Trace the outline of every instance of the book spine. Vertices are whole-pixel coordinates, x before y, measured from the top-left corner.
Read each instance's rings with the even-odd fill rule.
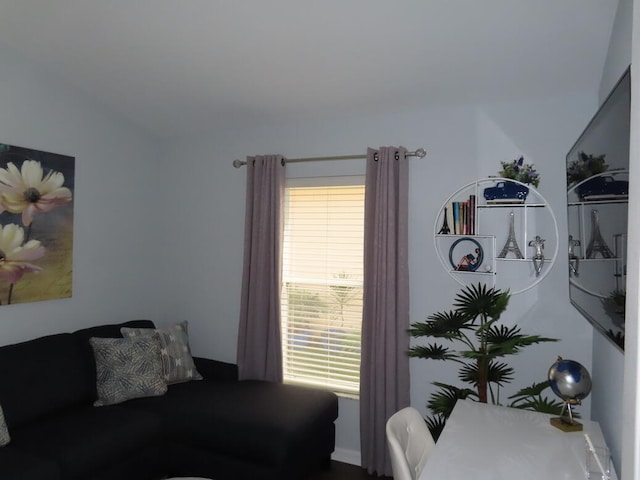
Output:
[[[476,195],[470,195],[469,200],[470,219],[469,221],[470,235],[476,235]]]
[[[464,202],[463,203],[463,223],[462,221],[463,227],[463,234],[468,236],[469,232],[468,224],[469,214],[469,206],[467,201],[466,201]]]
[[[449,227],[450,233],[451,234],[455,234],[455,227],[453,215],[453,202],[449,202],[448,206],[447,207],[447,223]]]
[[[453,202],[453,215],[454,223],[453,221],[454,229],[454,234],[460,234],[460,203],[458,202]]]

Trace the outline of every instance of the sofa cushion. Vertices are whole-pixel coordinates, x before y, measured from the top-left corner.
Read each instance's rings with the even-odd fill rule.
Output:
[[[10,441],[10,436],[1,405],[0,406],[0,446],[6,446]]]
[[[156,328],[153,322],[149,320],[132,320],[130,321],[115,324],[99,325],[75,331],[73,335],[79,338],[81,342],[87,346],[90,352],[88,340],[93,337],[106,338],[121,338],[121,328],[125,327],[136,328]]]
[[[197,371],[191,353],[188,336],[188,323],[185,321],[178,324],[157,329],[133,328],[122,327],[121,332],[125,337],[147,336],[156,334],[159,336],[162,347],[161,353],[163,370],[167,384],[179,383],[192,380],[200,380],[204,377]]]
[[[206,380],[217,381],[238,381],[238,368],[236,364],[199,357],[193,357],[194,362],[198,371]]]
[[[10,433],[17,426],[37,419],[57,411],[93,401],[92,391],[96,386],[90,384],[92,366],[88,362],[73,336],[69,334],[59,334],[43,337],[29,341],[0,347],[0,401]]]
[[[98,398],[93,405],[98,406],[112,405],[134,398],[163,395],[167,390],[167,386],[163,376],[160,358],[160,344],[156,335],[147,337],[127,338],[91,338],[90,342],[95,352],[97,380],[97,390]]]
[[[57,463],[61,470],[61,478],[69,480],[94,478],[93,472],[107,469],[125,459],[136,455],[154,445],[159,445],[163,438],[163,432],[160,418],[149,412],[124,409],[119,405],[101,408],[83,407],[50,417],[39,422],[25,426],[12,434],[12,444],[5,449],[16,447],[31,454]]]
[[[0,477],[3,480],[62,480],[59,468],[55,462],[35,456],[31,454],[17,449],[12,446],[8,446],[5,448],[0,449],[0,464],[1,470]]]
[[[134,409],[144,408],[162,415],[172,439],[177,442],[260,463],[271,464],[281,464],[296,455],[296,450],[309,444],[309,439],[324,434],[327,429],[331,429],[338,413],[337,396],[331,392],[298,386],[259,381],[221,382],[194,382],[172,385],[164,397],[135,400],[127,405]],[[333,445],[329,445],[327,455],[333,450]]]
[[[133,320],[121,323],[102,325],[90,327],[76,331],[72,334],[75,339],[78,346],[82,353],[87,371],[87,382],[90,393],[89,395],[91,403],[97,398],[96,385],[96,369],[94,352],[88,340],[93,337],[100,338],[122,338],[120,331],[121,327],[146,328],[155,328],[153,322],[149,320]]]

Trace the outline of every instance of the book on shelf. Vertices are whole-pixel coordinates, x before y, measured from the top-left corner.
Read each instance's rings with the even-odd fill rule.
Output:
[[[451,234],[455,234],[455,227],[453,209],[453,202],[449,202],[449,203],[446,209],[447,220],[447,224],[449,228]]]
[[[468,200],[462,201],[457,201],[449,202],[445,208],[445,214],[447,217],[447,223],[450,230],[450,234],[459,235],[475,235],[476,213],[476,199],[475,195],[470,195]]]

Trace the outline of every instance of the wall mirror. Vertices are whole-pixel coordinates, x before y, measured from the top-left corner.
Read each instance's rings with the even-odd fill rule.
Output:
[[[626,283],[628,174],[630,129],[630,71],[628,68],[566,156],[567,177],[568,237],[567,241],[570,301],[588,321],[620,349],[624,351]]]

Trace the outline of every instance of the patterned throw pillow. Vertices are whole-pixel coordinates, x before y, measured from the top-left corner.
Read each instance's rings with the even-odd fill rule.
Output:
[[[7,424],[6,424],[2,408],[0,407],[0,447],[3,446],[7,445],[10,441],[10,436],[8,430]]]
[[[163,375],[160,357],[160,344],[158,338],[154,336],[135,338],[101,338],[91,337],[90,342],[93,348],[96,362],[97,384],[98,399],[94,403],[95,407],[115,404],[136,398],[163,395],[168,389]]]
[[[200,380],[203,378],[196,368],[190,350],[188,335],[188,323],[185,321],[178,324],[168,327],[156,329],[132,328],[121,327],[121,332],[123,336],[132,338],[157,334],[159,337],[162,348],[161,353],[164,377],[167,384],[172,384],[184,382],[192,380]]]

